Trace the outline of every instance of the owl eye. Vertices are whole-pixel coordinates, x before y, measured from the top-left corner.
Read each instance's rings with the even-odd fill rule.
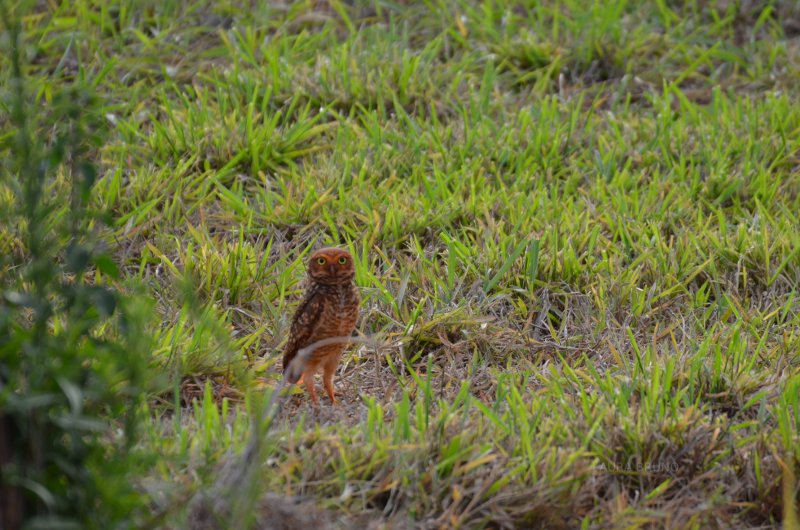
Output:
[[[345,257],[340,257],[338,261],[339,264],[343,265],[347,263],[347,258]]]
[[[320,257],[316,260],[319,265],[323,265],[326,263],[326,259],[322,257]]]

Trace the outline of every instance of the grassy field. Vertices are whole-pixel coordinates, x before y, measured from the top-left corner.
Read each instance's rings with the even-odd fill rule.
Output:
[[[31,92],[45,107],[58,87],[80,78],[97,89],[108,131],[91,154],[101,173],[92,191],[93,206],[113,213],[113,226],[100,234],[123,274],[118,286],[151,299],[152,371],[146,426],[136,450],[155,456],[136,482],[153,515],[142,527],[181,528],[693,528],[796,528],[800,447],[800,57],[800,5],[794,1],[626,0],[355,2],[336,1],[266,2],[191,0],[39,1],[24,18]],[[336,380],[342,404],[314,411],[299,390],[257,422],[280,379],[280,355],[311,251],[325,244],[351,248],[364,303],[358,330],[370,339],[348,350]],[[15,253],[14,237],[2,238],[3,254]],[[242,457],[248,466],[231,473]]]

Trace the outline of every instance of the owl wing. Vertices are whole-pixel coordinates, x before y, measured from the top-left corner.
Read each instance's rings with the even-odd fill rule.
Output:
[[[324,298],[318,290],[311,287],[306,293],[294,315],[290,330],[289,340],[286,345],[283,356],[283,371],[285,375],[290,364],[300,349],[307,346],[310,342],[318,323],[324,307]],[[301,374],[297,373],[295,377],[291,377],[290,382],[295,383]]]

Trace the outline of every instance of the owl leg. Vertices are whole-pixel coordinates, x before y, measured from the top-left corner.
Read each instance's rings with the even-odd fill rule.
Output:
[[[330,355],[323,366],[323,383],[327,393],[331,400],[332,404],[336,404],[333,382],[333,377],[339,362],[340,355]]]
[[[313,366],[305,368],[306,369],[301,377],[301,379],[306,387],[312,402],[315,408],[319,408],[319,403],[315,387],[314,380],[314,374],[316,370],[317,366]]]

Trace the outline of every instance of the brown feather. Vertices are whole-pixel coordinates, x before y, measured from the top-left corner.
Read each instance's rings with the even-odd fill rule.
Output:
[[[324,301],[320,295],[320,290],[317,286],[312,284],[306,292],[304,298],[298,306],[294,315],[290,330],[290,336],[285,348],[283,356],[283,373],[286,374],[291,362],[300,349],[312,343],[308,340],[314,335],[315,329],[324,308]],[[301,374],[293,374],[289,382],[296,383]]]
[[[339,342],[319,347],[308,356],[302,366],[291,366],[299,351],[318,341],[335,337],[349,337],[355,328],[359,313],[360,297],[354,281],[355,271],[352,255],[344,249],[326,248],[313,253],[308,262],[308,284],[303,300],[298,306],[293,317],[289,337],[283,355],[283,369],[288,381],[293,384],[298,382],[301,376],[314,405],[319,405],[313,380],[315,374],[321,369],[323,373],[323,383],[332,403],[336,402],[334,395],[333,377],[347,343]]]

